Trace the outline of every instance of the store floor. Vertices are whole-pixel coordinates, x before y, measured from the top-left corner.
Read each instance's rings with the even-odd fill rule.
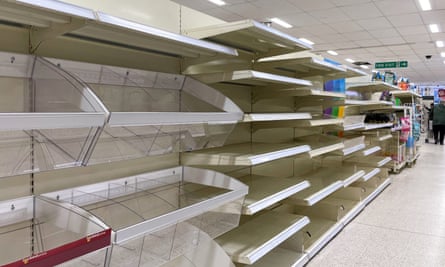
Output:
[[[393,180],[392,184],[388,187],[328,244],[307,266],[312,267],[321,266],[325,267],[336,266],[383,266],[387,267],[394,266],[419,266],[426,267],[445,266],[445,146],[430,144],[424,144],[421,148],[421,156],[413,168],[404,168],[400,174],[390,176]]]

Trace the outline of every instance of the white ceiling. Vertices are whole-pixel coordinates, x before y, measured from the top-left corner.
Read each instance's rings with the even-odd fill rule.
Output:
[[[440,58],[440,52],[445,52],[445,48],[436,48],[435,41],[440,40],[445,41],[445,0],[430,0],[432,7],[432,11],[422,11],[417,0],[252,0],[225,0],[227,5],[219,7],[205,0],[172,0],[180,4],[229,22],[245,19],[254,19],[258,21],[269,21],[270,18],[279,17],[294,26],[290,29],[286,29],[274,24],[273,27],[297,37],[303,37],[315,42],[314,52],[323,56],[345,64],[353,65],[345,61],[346,57],[358,61],[369,61],[373,66],[375,62],[407,60],[409,67],[394,69],[397,74],[410,78],[411,82],[445,84],[445,58]],[[440,33],[431,33],[428,27],[430,23],[439,24]],[[340,54],[336,56],[327,54],[325,50],[334,50]],[[433,55],[430,60],[425,59],[425,55]]]

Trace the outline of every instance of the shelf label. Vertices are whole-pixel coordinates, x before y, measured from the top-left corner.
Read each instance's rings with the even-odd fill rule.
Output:
[[[408,61],[393,61],[391,62],[376,62],[375,65],[375,69],[379,69],[396,68],[407,68],[408,66]]]

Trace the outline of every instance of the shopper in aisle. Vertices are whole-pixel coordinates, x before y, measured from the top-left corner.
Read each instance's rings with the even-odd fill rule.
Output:
[[[438,92],[440,103],[434,106],[433,113],[432,111],[433,121],[433,128],[435,144],[440,143],[440,145],[444,145],[445,127],[445,104],[444,106],[445,100],[445,89],[439,89]]]

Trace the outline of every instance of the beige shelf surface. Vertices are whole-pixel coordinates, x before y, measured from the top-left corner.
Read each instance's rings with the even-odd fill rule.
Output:
[[[395,91],[391,93],[396,97],[400,98],[404,98],[409,97],[409,98],[413,97],[415,98],[419,98],[423,97],[421,95],[411,91],[406,90],[403,90],[399,91]]]
[[[387,179],[383,181],[380,185],[369,194],[363,201],[364,204],[367,205],[381,193],[385,188],[391,184],[391,178],[387,178]]]
[[[346,105],[357,106],[385,106],[385,108],[389,108],[392,107],[393,103],[388,101],[370,100],[362,100],[346,99],[345,102]]]
[[[276,88],[284,88],[301,87],[310,86],[313,84],[309,81],[273,74],[251,70],[236,70],[238,71],[220,72],[215,73],[197,74],[192,76],[202,82],[209,84],[222,83],[233,83],[257,87]]]
[[[247,264],[252,264],[297,232],[309,223],[309,219],[305,216],[294,215],[272,211],[268,212],[256,217],[235,229],[215,239],[223,248],[235,262]]]
[[[299,205],[306,206],[311,206],[322,200],[341,188],[348,186],[362,177],[366,173],[359,168],[355,168],[354,166],[342,166],[334,171],[330,168],[326,167],[320,168],[308,174],[299,177],[306,180],[312,185],[310,187],[290,197],[288,202]]]
[[[318,89],[300,87],[298,88],[293,88],[277,90],[270,90],[262,89],[256,90],[255,95],[255,99],[266,99],[282,97],[306,97],[305,101],[324,100],[332,100],[332,99],[336,100],[341,99],[344,105],[344,100],[346,96],[345,94],[341,93],[325,91]]]
[[[296,140],[297,143],[305,144],[310,145],[311,149],[308,153],[310,157],[315,157],[328,153],[338,150],[340,150],[344,148],[344,144],[342,140],[339,138],[337,138],[329,136],[319,135],[315,135],[317,136],[313,136],[298,138]]]
[[[375,153],[382,150],[380,146],[371,146],[369,147],[368,147],[362,151],[359,152],[360,155],[365,157]]]
[[[311,234],[311,238],[310,238],[304,242],[304,250],[308,255],[309,258],[312,258],[316,254],[332,239],[340,232],[343,227],[343,223],[316,217],[310,217],[311,222],[304,230]]]
[[[222,43],[226,45],[251,52],[257,54],[258,57],[264,57],[290,53],[311,49],[311,46],[292,36],[274,29],[254,20],[241,20],[243,21],[238,21],[194,29],[188,29],[184,31],[184,34],[196,38],[209,40],[218,43]]]
[[[303,119],[299,120],[289,120],[271,121],[255,123],[253,128],[255,129],[274,128],[298,128],[305,127],[303,128],[311,127],[315,127],[332,126],[341,125],[343,121],[342,119]]]
[[[393,160],[389,157],[379,156],[377,156],[357,157],[359,156],[348,159],[346,159],[345,162],[355,163],[358,165],[372,167],[382,167],[391,162]]]
[[[285,248],[278,247],[273,250],[267,254],[255,263],[249,266],[254,267],[273,267],[271,266],[301,267],[305,265],[308,261],[306,254],[293,251]]]
[[[185,165],[222,165],[245,166],[251,166],[272,161],[275,160],[296,155],[310,151],[310,147],[308,145],[291,143],[283,144],[255,143],[245,143],[241,144],[235,144],[217,148],[205,149],[197,151],[182,153],[181,160]]]
[[[333,197],[329,197],[321,201],[321,203],[336,206],[341,208],[340,222],[344,225],[348,224],[351,220],[355,218],[363,209],[365,207],[364,203],[358,200],[352,200],[340,198]]]
[[[365,129],[363,130],[372,130],[376,129],[392,127],[393,125],[393,123],[365,123]]]
[[[287,72],[288,75],[295,77],[327,76],[324,78],[332,79],[331,76],[337,75],[334,77],[342,76],[343,72],[346,77],[346,69],[342,66],[335,65],[326,61],[319,59],[315,57],[309,57],[293,58],[291,53],[291,58],[287,58],[287,55],[278,56],[274,57],[261,59],[256,65],[255,68],[262,71],[271,72]]]
[[[253,175],[240,178],[239,180],[249,187],[249,194],[245,197],[242,214],[252,215],[296,193],[309,187],[311,185],[308,181],[295,178],[281,178]]]
[[[396,86],[383,82],[377,81],[373,81],[375,82],[357,83],[352,83],[346,86],[348,91],[365,92],[373,92],[394,91],[400,91],[401,89]]]

